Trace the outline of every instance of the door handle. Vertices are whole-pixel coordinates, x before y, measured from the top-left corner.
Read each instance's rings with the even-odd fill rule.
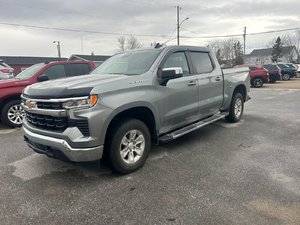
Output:
[[[187,85],[190,86],[194,86],[198,83],[195,81],[189,81]]]
[[[221,81],[221,77],[219,76],[218,75],[215,79],[215,81]]]

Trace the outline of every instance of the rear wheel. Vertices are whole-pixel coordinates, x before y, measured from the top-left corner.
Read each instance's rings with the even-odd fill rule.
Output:
[[[126,174],[135,171],[143,166],[147,158],[150,151],[151,145],[151,138],[150,133],[148,128],[142,121],[134,119],[128,119],[117,126],[111,131],[112,136],[110,140],[108,151],[109,159],[111,164],[113,168],[116,172]]]
[[[19,100],[14,100],[5,104],[3,108],[2,107],[1,118],[2,123],[8,126],[13,128],[17,127],[21,127],[24,116],[24,111],[22,107],[21,106],[21,101]]]
[[[262,87],[263,85],[263,80],[260,78],[254,78],[253,82],[252,83],[253,87],[258,88]]]
[[[290,79],[290,78],[289,74],[283,74],[282,76],[282,80],[286,81]]]
[[[243,113],[244,105],[244,99],[241,93],[237,92],[233,94],[233,96],[230,108],[229,115],[225,117],[229,122],[238,122],[241,118]]]

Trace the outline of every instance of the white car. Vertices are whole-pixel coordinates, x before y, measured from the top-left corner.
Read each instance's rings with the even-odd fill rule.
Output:
[[[0,80],[2,80],[9,79],[14,77],[14,69],[10,67],[10,66],[3,62],[3,60],[0,60]]]

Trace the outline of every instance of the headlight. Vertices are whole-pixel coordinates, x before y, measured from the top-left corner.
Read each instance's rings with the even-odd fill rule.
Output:
[[[67,109],[74,108],[79,108],[92,107],[96,104],[98,100],[98,96],[96,95],[91,95],[91,96],[84,98],[79,98],[77,99],[75,98],[71,100],[67,101],[62,104],[63,108]]]

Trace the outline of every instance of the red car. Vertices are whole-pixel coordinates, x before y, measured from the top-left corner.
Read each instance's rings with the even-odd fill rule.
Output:
[[[268,70],[264,68],[261,66],[249,66],[250,72],[249,71],[250,81],[252,86],[258,88],[263,86],[263,83],[268,83],[269,81],[269,74]]]
[[[6,125],[12,127],[18,127],[22,126],[23,114],[23,110],[20,104],[21,102],[20,96],[24,88],[29,85],[39,82],[61,78],[63,78],[80,75],[87,74],[96,67],[94,63],[89,61],[61,61],[57,62],[42,63],[36,64],[30,67],[18,74],[15,78],[11,79],[5,80],[0,81],[0,104],[1,122]]]

